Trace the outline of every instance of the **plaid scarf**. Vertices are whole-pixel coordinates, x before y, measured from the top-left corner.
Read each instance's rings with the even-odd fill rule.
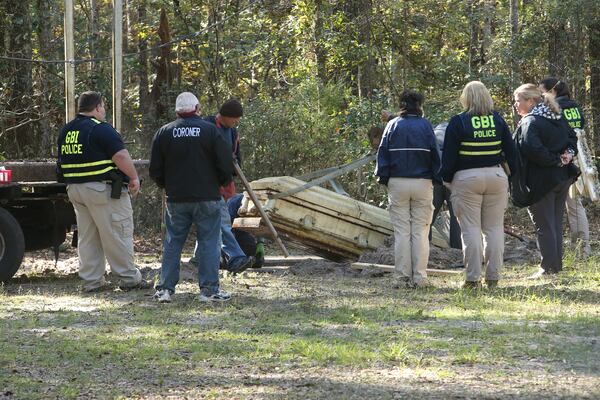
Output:
[[[545,117],[543,118],[554,120],[558,120],[561,118],[561,114],[553,113],[555,112],[551,110],[549,106],[543,103],[540,103],[535,106],[534,107],[527,115],[531,115]]]

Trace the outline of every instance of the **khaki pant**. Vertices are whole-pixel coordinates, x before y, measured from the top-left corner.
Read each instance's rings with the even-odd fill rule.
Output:
[[[389,211],[392,224],[394,228],[395,250],[395,271],[402,278],[407,278],[417,284],[422,283],[427,277],[426,269],[429,256],[429,245],[428,234],[433,212],[433,187],[431,179],[403,178],[391,178],[388,183]]]
[[[110,185],[100,182],[89,182],[78,184],[69,184],[67,190],[69,198],[74,207],[77,220],[78,232],[79,275],[84,281],[84,288],[88,290],[103,286],[105,282],[104,275],[106,270],[105,257],[108,262],[112,272],[119,280],[122,286],[133,286],[141,282],[141,275],[134,263],[133,232],[133,215],[130,199],[125,189],[122,193],[120,199],[110,199]]]
[[[451,186],[451,199],[461,230],[463,253],[467,281],[476,282],[480,281],[482,270],[483,261],[486,269],[485,280],[499,280],[501,267],[503,263],[504,241],[504,229],[503,225],[504,215],[508,200],[508,179],[502,168],[496,167],[477,168],[458,171],[454,176]]]
[[[568,192],[566,203],[567,214],[571,237],[572,245],[577,245],[580,240],[584,254],[588,255],[592,252],[589,243],[589,225],[586,212],[581,202],[580,197],[575,197],[571,196],[577,191],[574,187]]]

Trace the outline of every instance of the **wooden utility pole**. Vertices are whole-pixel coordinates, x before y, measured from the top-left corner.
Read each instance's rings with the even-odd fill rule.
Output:
[[[66,118],[65,123],[71,120],[75,117],[75,65],[73,61],[75,59],[74,54],[73,5],[73,0],[65,0],[64,33],[64,38],[65,60],[68,60],[65,63],[65,102]]]
[[[113,125],[116,130],[120,132],[121,130],[122,89],[122,48],[123,38],[122,33],[123,17],[122,0],[113,0],[113,63],[112,67],[113,71]]]

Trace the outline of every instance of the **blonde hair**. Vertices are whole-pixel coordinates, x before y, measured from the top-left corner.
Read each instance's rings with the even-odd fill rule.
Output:
[[[553,112],[560,115],[562,111],[555,99],[555,96],[548,92],[543,93],[537,85],[531,83],[527,83],[520,86],[514,91],[514,95],[517,96],[521,100],[534,100],[536,104],[542,102],[548,106]]]
[[[493,100],[490,95],[489,91],[483,83],[479,81],[470,81],[464,88],[460,97],[460,101],[465,111],[473,115],[487,115],[492,113],[494,106]]]

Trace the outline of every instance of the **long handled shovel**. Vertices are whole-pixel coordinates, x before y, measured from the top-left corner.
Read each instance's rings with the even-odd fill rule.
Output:
[[[242,181],[246,190],[250,196],[251,199],[258,209],[261,216],[264,220],[273,236],[276,242],[282,251],[285,257],[289,257],[289,253],[281,240],[267,215],[262,206],[251,187],[244,174],[236,161],[234,160],[233,164],[236,172]]]

